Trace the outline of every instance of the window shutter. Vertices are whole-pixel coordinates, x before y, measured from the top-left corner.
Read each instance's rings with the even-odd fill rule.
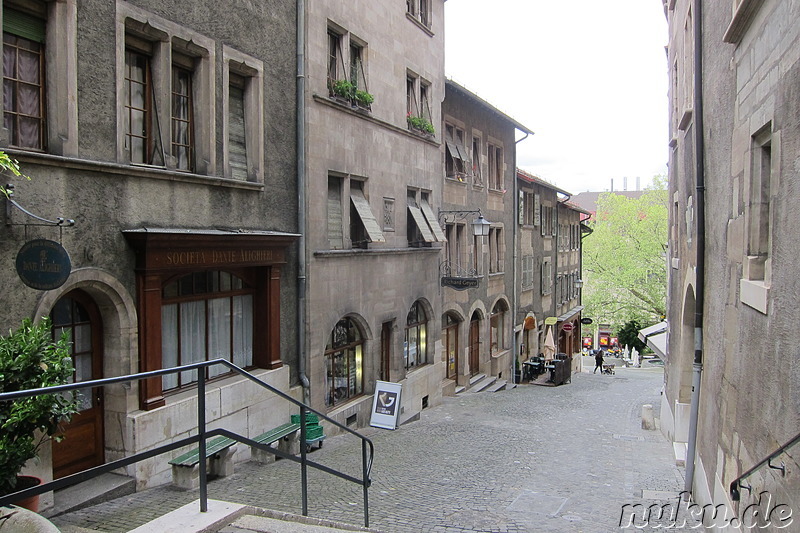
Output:
[[[341,194],[341,180],[332,177],[328,182],[327,209],[327,231],[329,246],[333,249],[343,249],[343,243],[342,201]]]
[[[246,181],[248,177],[247,154],[246,144],[245,125],[244,92],[242,88],[231,85],[229,89],[229,136],[228,140],[229,162],[232,178]]]
[[[3,31],[13,34],[26,39],[41,43],[45,43],[45,21],[39,18],[11,9],[7,8],[3,10]]]

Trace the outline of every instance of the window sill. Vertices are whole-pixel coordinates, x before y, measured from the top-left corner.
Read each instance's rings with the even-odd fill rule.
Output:
[[[757,12],[763,3],[763,0],[741,0],[741,2],[736,10],[728,27],[723,37],[723,42],[734,44],[738,44],[741,40],[749,27]]]
[[[467,181],[464,179],[459,179],[458,177],[454,176],[445,176],[445,178],[448,183],[457,184],[465,186],[468,185]]]
[[[760,280],[754,280],[740,279],[740,301],[746,305],[766,315],[768,314],[768,304],[770,287]]]
[[[688,128],[689,123],[691,122],[693,111],[691,108],[685,110],[679,122],[678,127],[679,130],[684,131]]]
[[[88,160],[8,149],[7,153],[20,161],[46,165],[53,165],[62,168],[95,172],[99,172],[109,175],[117,175],[125,177],[154,179],[214,186],[222,186],[257,191],[265,189],[263,183],[226,178],[219,176],[214,176],[195,174],[184,171],[165,169],[161,167],[155,167]]]
[[[424,24],[416,17],[410,13],[406,12],[407,19],[411,21],[432,38],[435,34],[429,27]]]
[[[680,265],[680,259],[676,257],[673,257],[671,260],[671,265],[673,269],[679,269]]]
[[[422,253],[430,253],[439,254],[442,248],[440,246],[436,247],[415,247],[393,248],[367,249],[345,249],[317,250],[313,252],[314,258],[332,258],[353,257],[367,255],[392,255]]]

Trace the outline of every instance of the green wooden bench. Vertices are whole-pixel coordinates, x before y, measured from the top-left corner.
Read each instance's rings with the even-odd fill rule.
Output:
[[[277,441],[279,450],[285,453],[295,455],[299,453],[297,432],[300,430],[300,424],[290,422],[277,427],[251,439],[259,443],[270,445]],[[269,463],[274,461],[276,457],[274,454],[260,449],[256,447],[251,447],[251,457],[259,463]]]
[[[206,441],[206,459],[210,459],[208,475],[219,477],[224,477],[233,474],[233,455],[235,451],[235,440],[222,436],[218,436]],[[176,486],[186,489],[192,490],[199,487],[199,474],[200,452],[199,447],[177,457],[169,462],[172,467],[173,482]]]

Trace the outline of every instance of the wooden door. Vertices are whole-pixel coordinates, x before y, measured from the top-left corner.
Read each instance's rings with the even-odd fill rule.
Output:
[[[470,375],[473,376],[478,373],[480,365],[480,339],[479,330],[480,320],[474,316],[470,323],[469,338],[469,367]]]
[[[92,299],[85,292],[75,290],[58,300],[51,313],[53,324],[53,334],[57,339],[64,330],[69,333],[71,354],[75,371],[72,379],[77,382],[102,378],[102,325],[98,308]],[[72,417],[71,421],[63,424],[63,440],[58,442],[53,441],[53,476],[57,479],[104,463],[103,402],[102,388],[80,391],[80,411]]]
[[[389,382],[390,378],[391,350],[392,332],[392,322],[386,322],[382,324],[381,335],[381,357],[380,380]]]

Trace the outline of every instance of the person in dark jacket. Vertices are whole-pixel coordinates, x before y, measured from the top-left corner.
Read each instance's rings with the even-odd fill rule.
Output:
[[[596,365],[594,370],[593,373],[596,373],[597,370],[600,369],[602,374],[603,369],[602,364],[603,366],[604,359],[603,355],[603,350],[597,350],[595,354],[595,357]]]

